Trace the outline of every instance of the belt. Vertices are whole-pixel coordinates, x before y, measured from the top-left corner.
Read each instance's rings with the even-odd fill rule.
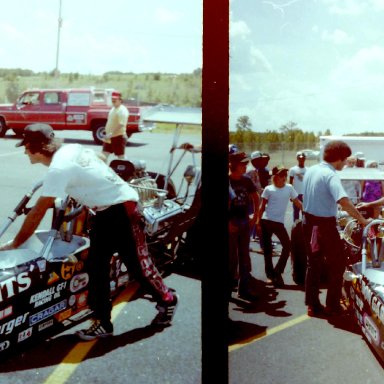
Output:
[[[309,223],[320,225],[321,224],[336,224],[336,217],[333,216],[327,217],[316,216],[306,212],[303,212],[306,220],[308,220]]]

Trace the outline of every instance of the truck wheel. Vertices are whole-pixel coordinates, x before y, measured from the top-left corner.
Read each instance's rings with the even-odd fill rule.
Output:
[[[103,142],[103,140],[102,140],[105,136],[105,123],[101,124],[100,124],[95,127],[92,132],[95,143],[101,145]]]
[[[7,127],[4,120],[1,117],[0,120],[0,137],[4,137],[8,128]]]

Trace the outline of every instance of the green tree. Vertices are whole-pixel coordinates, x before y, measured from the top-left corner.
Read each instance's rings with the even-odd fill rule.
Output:
[[[11,102],[15,102],[20,93],[20,86],[19,82],[15,79],[8,82],[8,84],[6,88],[6,96],[8,101]]]
[[[238,132],[242,132],[251,131],[252,124],[250,120],[249,116],[244,115],[239,117],[236,124],[236,129]]]

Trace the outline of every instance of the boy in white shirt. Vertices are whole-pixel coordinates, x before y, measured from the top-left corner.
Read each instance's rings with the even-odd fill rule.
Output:
[[[297,160],[297,165],[290,168],[288,174],[289,178],[289,182],[294,188],[298,194],[298,198],[302,203],[303,199],[303,179],[307,168],[305,165],[306,155],[302,152],[298,152],[296,156]],[[293,206],[293,220],[294,222],[299,219],[300,215],[300,211],[294,203]]]
[[[284,286],[284,281],[282,277],[286,264],[290,254],[290,239],[287,231],[284,225],[285,213],[290,200],[302,211],[302,203],[298,198],[298,194],[291,184],[286,183],[287,179],[288,169],[284,167],[274,167],[272,171],[272,184],[265,187],[262,196],[262,200],[258,215],[257,223],[260,224],[264,248],[265,271],[267,278],[271,280],[275,287],[280,287]],[[278,262],[273,268],[272,257],[272,237],[274,233],[282,244],[282,252]]]

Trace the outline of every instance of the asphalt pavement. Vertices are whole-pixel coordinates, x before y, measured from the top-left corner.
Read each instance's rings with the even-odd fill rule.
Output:
[[[266,284],[263,255],[256,252],[251,252],[254,282],[260,298],[253,303],[240,300],[234,292],[229,307],[229,384],[288,384],[347,383],[352,384],[365,383],[376,384],[383,383],[384,376],[383,365],[375,356],[355,324],[353,317],[347,316],[324,319],[307,317],[304,301],[304,289],[293,282],[290,258],[283,276],[286,284],[282,289]],[[286,214],[286,223],[289,233],[292,222],[292,209],[290,204]],[[259,244],[251,241],[251,249],[260,250]],[[322,288],[320,297],[324,304],[326,290]],[[278,255],[273,257],[274,265],[278,259]],[[276,251],[282,249],[278,244]]]
[[[107,339],[81,343],[74,335],[75,331],[88,325],[89,320],[47,340],[40,340],[0,361],[0,383],[5,384],[28,383],[56,383],[84,383],[181,384],[196,384],[201,382],[201,361],[202,357],[201,328],[201,281],[199,276],[187,267],[173,269],[171,274],[165,278],[165,282],[179,293],[180,299],[172,326],[161,329],[156,329],[148,325],[156,314],[155,304],[149,297],[137,294],[137,287],[133,283],[115,299],[113,312],[114,336]],[[4,222],[25,193],[45,174],[46,168],[38,164],[30,166],[28,157],[23,154],[23,149],[13,147],[18,140],[11,134],[0,140],[0,223]],[[132,136],[127,146],[127,158],[146,159],[148,170],[166,172],[168,165],[169,151],[173,141],[173,135],[146,132]],[[100,151],[100,147],[95,145],[89,132],[58,132],[57,136],[61,137],[68,143],[77,142]],[[23,220],[18,218],[1,241],[12,238]],[[201,144],[201,139],[195,135],[180,138],[197,145]],[[46,229],[51,224],[48,217],[39,227]],[[187,166],[189,160],[183,160],[181,166]]]

